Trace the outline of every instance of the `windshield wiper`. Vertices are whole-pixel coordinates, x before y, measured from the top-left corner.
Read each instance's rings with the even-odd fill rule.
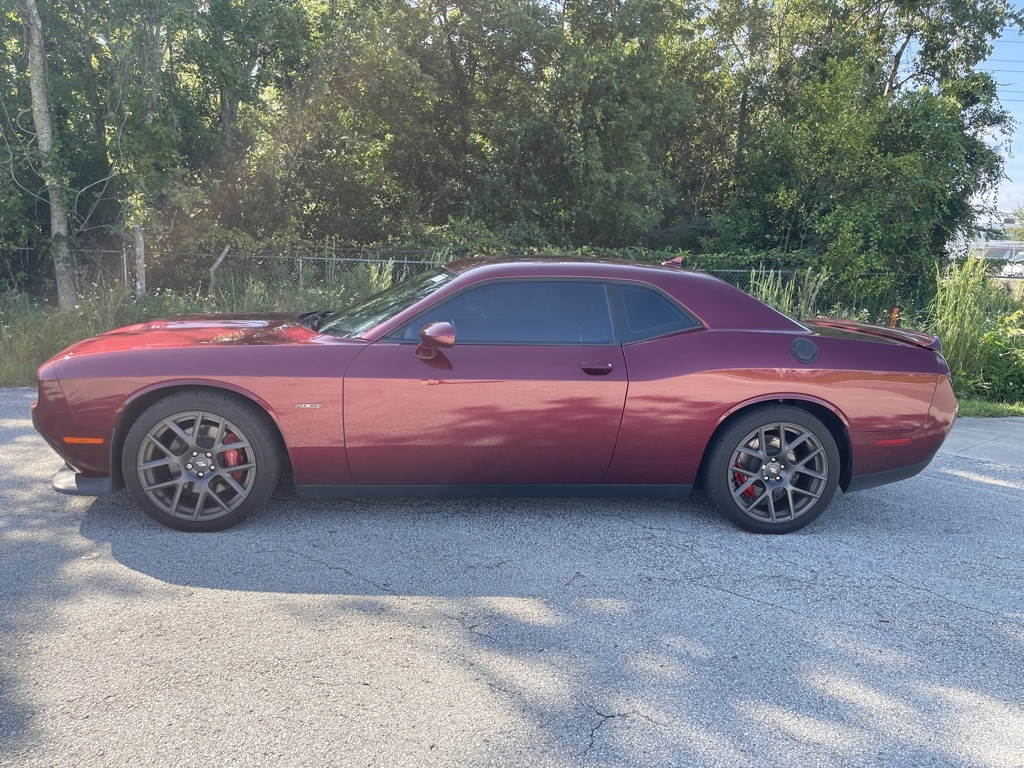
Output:
[[[298,322],[314,331],[318,331],[325,320],[330,316],[335,314],[335,310],[321,310],[301,314],[297,318]]]

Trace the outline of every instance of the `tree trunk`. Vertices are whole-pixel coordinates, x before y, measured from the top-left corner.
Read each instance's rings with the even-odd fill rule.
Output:
[[[232,143],[234,126],[237,119],[238,99],[229,89],[222,87],[219,92],[220,98],[219,121],[219,132],[218,143],[223,148],[229,148]]]
[[[140,299],[146,296],[146,275],[145,244],[144,233],[141,221],[137,219],[132,225],[133,237],[133,249],[135,261],[135,298]]]
[[[892,62],[883,95],[888,96],[895,88],[900,66],[902,61],[902,58],[912,39],[912,35],[908,33],[904,41],[898,50]]]
[[[77,302],[77,297],[69,239],[68,215],[64,200],[64,185],[54,153],[52,124],[48,98],[42,24],[35,0],[21,0],[19,7],[25,24],[28,28],[29,70],[33,119],[36,130],[36,141],[42,157],[41,171],[49,197],[54,266],[59,305],[62,310],[73,309]]]
[[[221,147],[227,149],[233,145],[235,128],[240,99],[231,85],[223,86],[219,89],[220,104],[219,117],[220,124],[218,141]],[[258,51],[251,51],[248,58],[246,72],[251,73],[259,61]]]
[[[95,43],[90,26],[85,29],[85,36],[83,42],[83,50],[84,74],[87,98],[92,112],[94,132],[98,143],[102,151],[105,165],[107,161],[106,129],[104,111],[100,99],[95,69],[92,62]],[[109,171],[105,167],[104,176]]]
[[[743,171],[747,124],[748,94],[748,89],[744,86],[741,96],[738,113],[738,121],[736,151],[734,162],[734,170],[737,176]]]

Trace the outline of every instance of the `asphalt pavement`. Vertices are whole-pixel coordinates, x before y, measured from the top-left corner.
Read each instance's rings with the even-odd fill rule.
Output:
[[[30,427],[31,389],[0,390],[0,766],[320,766],[1024,766],[1024,458],[1024,419],[959,420],[942,454],[919,476],[891,486],[839,496],[820,520],[796,534],[770,538],[741,532],[721,520],[697,494],[690,502],[599,500],[301,501],[282,488],[264,511],[239,527],[219,534],[186,534],[159,527],[134,508],[123,492],[104,499],[60,497],[48,485],[60,462]]]

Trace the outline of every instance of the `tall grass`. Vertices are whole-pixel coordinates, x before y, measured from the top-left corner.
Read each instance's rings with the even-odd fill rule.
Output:
[[[77,341],[120,327],[159,317],[214,312],[247,313],[281,312],[288,313],[343,307],[375,291],[369,268],[350,271],[344,285],[335,282],[330,288],[308,287],[300,290],[292,281],[263,280],[253,276],[226,276],[212,297],[199,290],[181,292],[161,291],[137,301],[124,285],[98,286],[89,294],[81,298],[74,310],[62,311],[18,293],[0,293],[0,386],[33,385],[36,370],[40,364]]]
[[[751,271],[749,293],[759,300],[791,318],[802,319],[820,314],[819,301],[822,291],[829,279],[829,272],[824,269],[816,271],[808,270],[790,275],[761,266]]]
[[[939,277],[935,298],[930,308],[930,330],[940,337],[943,345],[943,352],[952,373],[958,394],[983,393],[987,387],[986,376],[986,362],[990,353],[985,335],[999,328],[1002,321],[1020,307],[1019,302],[991,282],[986,273],[986,263],[979,259],[971,258],[949,264]]]
[[[117,285],[107,288],[100,288],[82,298],[74,309],[62,312],[44,303],[35,301],[22,294],[0,293],[0,385],[28,385],[33,382],[35,370],[41,363],[75,342],[115,328],[140,322],[153,317],[207,311],[212,303],[195,296],[163,294],[137,302],[124,286]]]
[[[381,264],[374,264],[370,265],[370,280],[371,284],[376,291],[383,291],[391,287],[394,282],[395,275],[394,270],[395,264],[394,260],[389,260]]]

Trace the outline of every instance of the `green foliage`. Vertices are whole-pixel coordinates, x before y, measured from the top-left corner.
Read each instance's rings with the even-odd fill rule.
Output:
[[[821,262],[842,282],[870,272],[886,271],[909,275],[932,272],[944,257],[945,246],[971,216],[971,200],[982,187],[996,183],[1000,161],[968,124],[958,100],[925,90],[882,98],[876,93],[858,61],[835,62],[794,96],[794,109],[765,125],[747,155],[747,169],[739,191],[715,220],[717,234],[710,245],[730,249],[749,245],[757,248],[808,249],[820,255]]]
[[[943,344],[943,353],[949,365],[958,395],[977,395],[1010,401],[1021,400],[1021,383],[1024,379],[1024,359],[1021,352],[1024,348],[1021,326],[1024,314],[1021,302],[988,280],[985,261],[970,258],[949,265],[941,276],[931,311],[930,329],[939,336]]]
[[[982,338],[983,353],[982,366],[985,383],[984,395],[990,400],[1009,403],[1024,401],[1024,310],[1019,310],[1000,319],[995,329],[988,331]]]
[[[376,291],[378,287],[369,268],[359,266],[329,280],[322,274],[301,288],[287,273],[275,271],[272,265],[265,265],[255,274],[224,274],[213,297],[199,291],[157,291],[137,302],[128,288],[120,284],[100,286],[82,297],[74,310],[64,312],[30,298],[24,293],[0,292],[0,386],[32,385],[39,364],[76,342],[116,328],[155,318],[213,312],[248,313],[282,312],[295,314],[311,310],[345,306]]]
[[[932,329],[942,341],[944,354],[955,382],[958,394],[965,394],[984,388],[983,367],[984,353],[982,340],[989,328],[987,309],[990,302],[984,263],[978,259],[967,259],[948,266],[940,278],[932,310]]]
[[[379,292],[390,288],[394,281],[394,261],[390,260],[381,264],[374,264],[370,265],[370,280],[374,290]]]
[[[958,398],[959,409],[958,416],[967,417],[995,418],[1016,417],[1024,417],[1024,401],[1006,403],[1002,402],[996,402],[986,399],[968,396]]]
[[[1002,160],[984,138],[1009,126],[990,75],[976,69],[1003,28],[1021,19],[1005,0],[978,3],[840,5],[803,0],[771,5],[728,0],[702,6],[667,0],[563,4],[532,0],[381,0],[273,0],[189,2],[182,0],[39,0],[46,34],[52,103],[62,171],[68,178],[73,244],[82,251],[99,244],[116,249],[141,224],[150,249],[258,251],[296,240],[482,246],[482,250],[651,246],[734,253],[774,253],[779,268],[823,266],[842,283],[867,273],[932,274],[952,238],[974,226],[973,198],[999,180]],[[27,284],[42,293],[48,221],[28,122],[28,81],[21,26],[16,13],[0,13],[0,164],[0,247],[32,246],[37,259]],[[913,287],[893,277],[880,290],[902,296]]]
[[[1007,230],[1007,234],[1010,239],[1019,242],[1024,242],[1024,204],[1013,210],[1013,215],[1017,223]]]
[[[762,267],[751,271],[750,280],[750,294],[785,315],[797,320],[809,318],[820,314],[819,301],[822,290],[829,279],[828,270],[808,271],[787,276],[778,271]]]

